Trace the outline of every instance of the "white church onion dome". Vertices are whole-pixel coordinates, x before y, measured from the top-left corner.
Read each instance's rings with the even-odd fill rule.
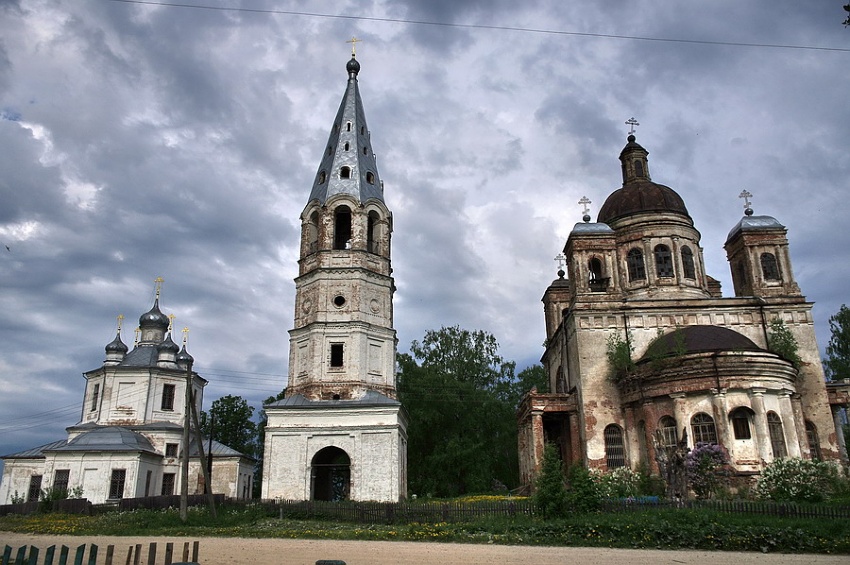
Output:
[[[158,351],[161,353],[170,353],[174,355],[178,354],[180,347],[173,341],[171,337],[170,331],[166,336],[162,343],[157,346]]]
[[[194,363],[194,357],[187,352],[185,343],[177,355],[176,362],[181,366],[185,366]]]
[[[118,354],[122,355],[126,354],[129,350],[128,346],[121,341],[120,333],[117,333],[113,341],[106,345],[105,350],[106,354]]]
[[[170,323],[168,317],[161,312],[159,308],[159,299],[157,298],[154,303],[153,307],[147,312],[142,315],[139,320],[139,327],[143,330],[149,328],[156,328],[164,331],[169,327]]]
[[[646,213],[673,213],[682,215],[691,219],[682,197],[671,188],[651,181],[647,160],[648,152],[636,142],[634,135],[629,135],[627,144],[620,154],[623,176],[623,187],[610,194],[598,213],[597,222],[609,224],[613,221],[629,216]]]
[[[771,216],[763,215],[752,215],[752,208],[747,208],[745,215],[728,234],[726,242],[727,244],[741,232],[765,231],[786,230],[785,226]]]
[[[695,325],[678,329],[661,336],[652,343],[638,363],[639,365],[652,360],[681,355],[727,351],[764,351],[747,337],[731,329],[710,325]]]

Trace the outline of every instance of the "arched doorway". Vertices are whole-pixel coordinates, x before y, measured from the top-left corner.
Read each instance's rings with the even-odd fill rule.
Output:
[[[346,452],[339,448],[330,446],[322,449],[315,454],[311,463],[311,500],[337,501],[349,499],[350,489],[350,459]]]

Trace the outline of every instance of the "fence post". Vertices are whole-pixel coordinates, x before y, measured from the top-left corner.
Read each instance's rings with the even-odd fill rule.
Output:
[[[199,546],[199,541],[195,540],[193,544],[192,559],[192,561],[196,563],[198,562]]]
[[[78,546],[75,553],[74,561],[74,565],[82,565],[83,560],[85,553],[85,544],[81,544],[83,545]]]
[[[89,554],[88,565],[96,565],[97,556],[98,552],[98,546],[94,544],[92,544],[90,548]]]
[[[171,565],[173,558],[173,542],[167,542],[166,547],[164,561],[164,565]]]
[[[69,552],[70,548],[66,545],[62,545],[60,549],[60,552],[59,565],[66,565]]]
[[[56,546],[55,544],[48,547],[45,554],[44,565],[52,565]]]
[[[105,565],[112,565],[114,552],[114,545],[111,544],[107,546],[107,549],[105,561]]]
[[[152,541],[149,546],[148,561],[148,565],[156,565],[156,561],[157,543]]]
[[[30,546],[30,552],[29,556],[28,565],[38,565],[38,561],[39,549],[34,546]]]

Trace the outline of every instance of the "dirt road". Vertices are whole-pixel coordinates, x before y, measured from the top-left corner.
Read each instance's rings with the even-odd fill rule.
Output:
[[[390,565],[405,564],[428,565],[618,565],[641,564],[747,565],[769,565],[780,564],[803,565],[835,564],[847,565],[850,561],[848,556],[797,555],[722,552],[642,550],[453,544],[435,543],[224,538],[190,538],[200,540],[199,562],[203,565],[313,565],[318,560],[342,560],[348,565]],[[147,563],[147,553],[150,542],[158,542],[159,564],[167,542],[175,542],[175,557],[179,559],[183,544],[188,538],[38,536],[0,532],[0,546],[8,544],[14,547],[33,545],[45,549],[53,544],[76,547],[84,543],[94,543],[100,547],[100,564],[107,545],[115,545],[114,563],[124,564],[129,546],[141,543],[143,548],[141,563]]]

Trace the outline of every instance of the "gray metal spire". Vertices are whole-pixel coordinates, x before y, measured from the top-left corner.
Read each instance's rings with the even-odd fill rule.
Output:
[[[346,66],[349,76],[346,90],[335,119],[323,157],[316,175],[308,202],[315,200],[323,203],[336,194],[348,194],[353,196],[361,203],[374,198],[383,202],[383,189],[378,172],[358,86],[357,77],[361,66],[352,52],[352,57]]]

